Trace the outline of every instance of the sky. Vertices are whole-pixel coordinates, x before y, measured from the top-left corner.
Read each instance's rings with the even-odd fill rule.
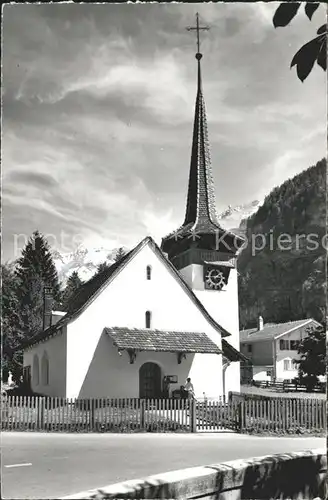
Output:
[[[8,4],[3,9],[2,182],[3,228],[2,261],[17,258],[28,237],[37,229],[44,234],[53,248],[65,254],[80,244],[89,247],[132,247],[149,234],[157,241],[184,222],[196,87],[196,38],[184,28],[195,23],[195,13],[199,12],[201,22],[212,28],[201,37],[203,88],[206,107],[218,212],[235,205],[263,199],[274,187],[310,166],[326,155],[326,74],[317,64],[303,84],[297,77],[295,68],[290,69],[291,58],[303,44],[315,36],[315,31],[326,21],[323,4],[309,22],[302,9],[287,28],[273,29],[272,16],[279,3],[256,3],[164,4]]]

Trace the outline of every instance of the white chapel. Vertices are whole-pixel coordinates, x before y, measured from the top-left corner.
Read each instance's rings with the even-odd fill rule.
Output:
[[[150,237],[146,237],[119,261],[81,286],[66,312],[60,314],[52,311],[51,291],[46,290],[44,300],[44,329],[31,339],[24,352],[24,374],[35,394],[68,398],[157,398],[170,397],[190,376],[197,399],[208,398],[218,399],[232,391],[240,391],[240,363],[248,359],[239,352],[239,329],[237,260],[243,241],[240,237],[224,230],[220,225],[216,209],[201,73],[202,54],[197,50],[197,90],[186,211],[183,225],[162,239],[161,248]]]

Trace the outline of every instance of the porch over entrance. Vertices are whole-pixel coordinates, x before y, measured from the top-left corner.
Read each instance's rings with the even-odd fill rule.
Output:
[[[104,332],[109,336],[120,353],[125,350],[129,355],[130,364],[134,364],[139,353],[143,352],[162,353],[176,353],[176,362],[179,366],[188,354],[222,354],[222,350],[203,332],[184,332],[149,329],[145,329],[118,327],[105,328]],[[159,364],[149,360],[141,365],[139,371],[139,397],[144,398],[154,398],[169,397],[169,388],[170,384],[173,380],[162,369]]]

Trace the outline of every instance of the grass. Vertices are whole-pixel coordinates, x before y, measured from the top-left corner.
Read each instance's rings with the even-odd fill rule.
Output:
[[[277,437],[301,437],[299,436],[306,437],[325,437],[327,433],[323,430],[307,429],[300,427],[296,429],[293,428],[284,430],[257,429],[251,425],[250,426],[242,430],[241,433],[244,434],[260,436]]]

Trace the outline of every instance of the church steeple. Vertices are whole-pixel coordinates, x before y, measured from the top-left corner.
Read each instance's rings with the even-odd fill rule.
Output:
[[[189,179],[187,203],[184,225],[194,223],[194,230],[203,225],[210,226],[214,223],[217,228],[219,224],[216,210],[214,184],[212,176],[212,171],[208,135],[205,103],[202,90],[201,63],[202,54],[198,52],[196,56],[198,68],[197,89],[193,134]]]
[[[196,13],[196,27],[187,28],[187,31],[197,31],[197,51],[196,55],[197,65],[197,87],[190,167],[186,210],[184,223],[177,230],[162,239],[162,250],[172,258],[191,248],[200,248],[206,250],[222,250],[222,246],[226,246],[224,253],[235,253],[243,242],[241,238],[225,230],[220,226],[216,208],[214,182],[213,182],[205,105],[202,87],[201,60],[199,34],[200,30],[208,30],[208,27],[199,26],[199,17]]]

